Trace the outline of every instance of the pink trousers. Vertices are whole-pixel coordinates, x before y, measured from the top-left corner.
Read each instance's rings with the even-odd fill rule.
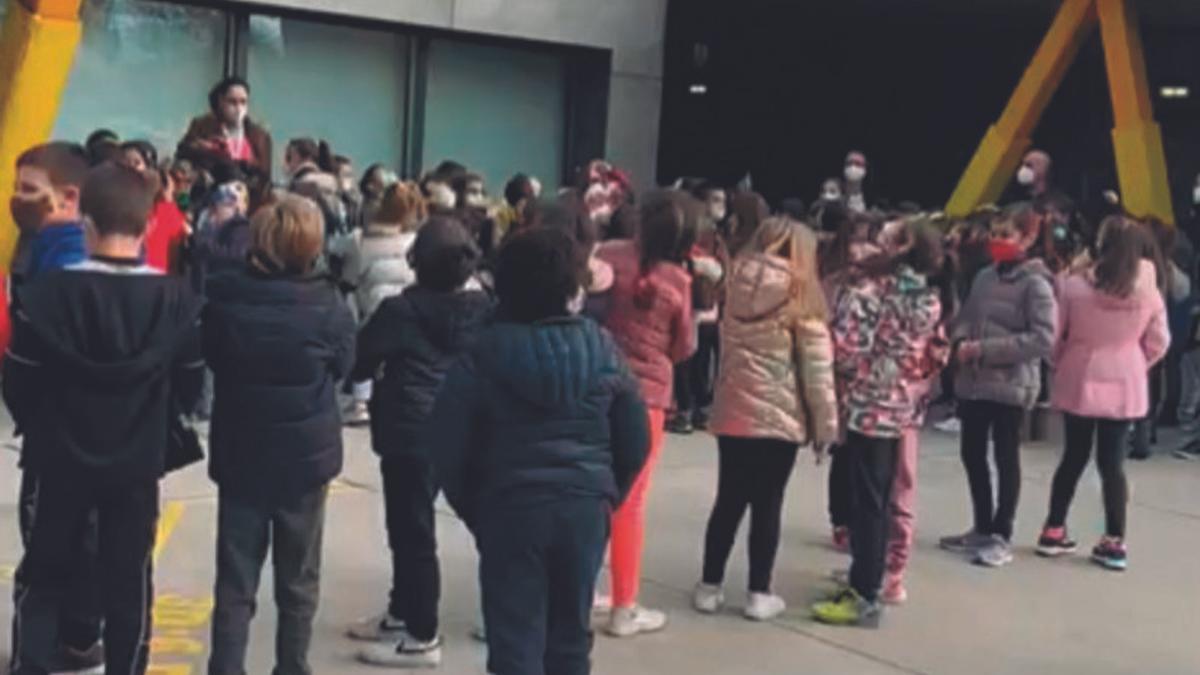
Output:
[[[624,503],[613,515],[612,524],[610,558],[612,603],[615,608],[631,607],[637,603],[640,588],[641,566],[644,540],[645,502],[651,483],[651,478],[664,442],[665,411],[661,409],[649,409],[650,443],[649,456]]]
[[[907,568],[915,536],[916,514],[916,494],[919,445],[919,429],[911,428],[904,431],[899,444],[896,471],[892,488],[890,532],[886,564],[886,570],[889,575],[903,576]]]

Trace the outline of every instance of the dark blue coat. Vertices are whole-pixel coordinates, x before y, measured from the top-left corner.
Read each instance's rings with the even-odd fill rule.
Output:
[[[647,413],[636,382],[609,333],[586,318],[564,318],[535,324],[496,323],[481,335],[472,351],[457,362],[446,377],[424,437],[435,460],[439,479],[451,505],[470,526],[479,510],[503,504],[535,504],[573,496],[605,498],[615,507],[624,499],[645,462],[649,444]]]

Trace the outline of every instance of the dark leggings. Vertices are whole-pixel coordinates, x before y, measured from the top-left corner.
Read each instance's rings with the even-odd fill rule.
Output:
[[[828,479],[828,502],[831,525],[835,528],[844,527],[849,527],[852,516],[853,500],[853,482],[852,467],[848,450],[844,451],[841,445],[832,449],[832,459]]]
[[[719,585],[723,582],[727,563],[741,521],[748,507],[752,511],[749,540],[750,592],[768,593],[780,538],[781,516],[785,490],[797,457],[798,444],[786,441],[763,438],[742,438],[719,436],[719,469],[717,494],[706,531],[703,579],[706,584]]]
[[[712,403],[713,393],[713,366],[717,361],[719,342],[718,324],[714,323],[703,323],[698,326],[697,351],[687,360],[675,365],[673,375],[677,414],[694,416]]]
[[[1050,512],[1046,525],[1055,528],[1065,526],[1067,515],[1079,481],[1091,456],[1094,439],[1096,450],[1096,462],[1102,481],[1102,491],[1106,520],[1106,534],[1112,537],[1124,538],[1125,534],[1128,487],[1123,467],[1125,452],[1125,439],[1130,425],[1129,421],[1080,417],[1064,413],[1065,450],[1053,480],[1050,504]]]
[[[963,400],[958,404],[961,423],[961,459],[967,474],[974,514],[974,530],[980,534],[1000,536],[1011,541],[1021,486],[1020,447],[1020,431],[1025,411],[1017,406],[982,400]],[[996,500],[994,502],[988,453],[989,434],[993,442],[997,476]]]

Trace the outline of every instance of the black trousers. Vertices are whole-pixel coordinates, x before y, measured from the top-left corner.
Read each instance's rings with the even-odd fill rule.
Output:
[[[609,534],[610,505],[600,498],[571,497],[533,504],[495,507],[483,510],[474,525],[480,556],[480,578],[488,648],[488,672],[498,675],[587,675],[590,671],[591,634],[590,619],[594,588]]]
[[[962,400],[959,404],[959,413],[962,427],[961,436],[961,459],[966,471],[974,515],[974,528],[977,533],[997,535],[1011,541],[1021,487],[1020,436],[1025,413],[1022,408],[991,401],[975,400]],[[989,434],[993,443],[997,477],[996,496],[994,501],[988,450]]]
[[[1150,406],[1146,416],[1138,420],[1134,420],[1127,433],[1130,438],[1131,450],[1134,455],[1148,456],[1152,454],[1153,448],[1157,441],[1158,418],[1162,408],[1165,375],[1164,370],[1165,364],[1160,362],[1149,370],[1147,381],[1148,382]]]
[[[899,438],[873,438],[849,431],[845,444],[838,451],[847,453],[853,485],[853,511],[850,524],[852,562],[850,570],[850,585],[865,599],[872,602],[877,599],[884,575],[888,540],[892,490],[896,472]]]
[[[706,529],[703,575],[704,584],[719,585],[724,581],[727,562],[742,520],[747,509],[752,513],[748,545],[750,572],[748,589],[752,592],[767,593],[771,590],[772,573],[780,541],[781,517],[785,491],[797,457],[798,444],[787,441],[765,438],[741,438],[722,436],[718,438],[719,450],[719,468],[717,494]]]
[[[263,565],[270,548],[274,575],[274,595],[278,616],[275,640],[276,664],[272,672],[276,675],[312,675],[307,659],[312,636],[312,624],[318,607],[321,556],[327,487],[323,486],[284,506],[262,506],[222,493],[218,501],[217,565],[210,659],[208,669],[209,675],[244,675],[250,625],[257,608],[257,594]]]
[[[694,415],[713,402],[714,368],[717,363],[719,348],[719,328],[717,323],[703,323],[698,326],[697,352],[687,360],[676,365],[674,369],[674,387],[678,414]]]
[[[436,637],[439,630],[440,572],[435,527],[434,503],[438,492],[432,467],[427,460],[409,455],[385,456],[381,461],[388,540],[391,551],[393,575],[388,610],[392,617],[404,620],[410,633],[419,640],[428,641]]]
[[[60,634],[60,619],[77,584],[79,543],[87,538],[94,513],[96,532],[96,560],[103,617],[103,637],[106,649],[105,672],[145,674],[149,652],[153,591],[152,552],[158,515],[158,482],[153,480],[103,486],[86,477],[67,477],[44,473],[38,476],[33,493],[25,554],[16,573],[12,671],[16,675],[49,673],[45,657],[54,653]]]
[[[828,501],[830,520],[833,527],[849,527],[853,512],[853,483],[849,453],[842,451],[842,446],[837,446],[832,449],[832,458],[828,478]]]
[[[1106,520],[1106,534],[1113,537],[1124,538],[1126,528],[1126,513],[1128,498],[1128,485],[1124,470],[1125,440],[1130,425],[1130,421],[1088,418],[1064,413],[1065,450],[1053,480],[1047,527],[1063,527],[1079,481],[1091,456],[1093,445],[1096,450],[1096,464],[1102,480],[1102,491]]]

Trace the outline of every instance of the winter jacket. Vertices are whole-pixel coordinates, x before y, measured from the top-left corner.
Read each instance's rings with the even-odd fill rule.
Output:
[[[448,374],[425,433],[437,467],[437,475],[452,506],[470,527],[480,511],[508,504],[540,504],[571,496],[606,498],[615,507],[624,500],[646,460],[649,447],[648,417],[635,381],[611,336],[590,319],[573,317],[532,324],[497,323],[485,331],[469,354],[457,361]]]
[[[353,362],[355,324],[332,283],[320,277],[270,276],[249,265],[242,270],[214,275],[208,283],[209,304],[204,319],[204,350],[215,379],[210,441],[210,475],[224,493],[269,505],[280,505],[328,482],[340,472],[343,462],[342,425],[336,395],[338,381],[346,376]]]
[[[416,232],[402,232],[399,226],[372,224],[365,229],[354,232],[345,253],[341,277],[354,289],[356,306],[361,322],[365,323],[385,299],[398,295],[416,281],[415,271],[411,267],[407,257],[416,237]]]
[[[192,242],[192,271],[193,287],[202,292],[209,276],[223,272],[234,272],[242,270],[245,266],[251,245],[250,223],[246,218],[238,216],[218,225],[211,225],[194,234]]]
[[[845,429],[870,437],[899,439],[904,429],[922,425],[929,390],[927,381],[935,376],[949,359],[949,347],[941,320],[941,302],[936,291],[928,286],[926,279],[906,266],[902,266],[894,273],[876,277],[860,275],[850,280],[838,290],[832,324],[835,369]]]
[[[193,119],[178,146],[176,153],[177,158],[190,160],[198,167],[212,172],[218,164],[233,162],[227,154],[204,147],[200,142],[223,138],[224,133],[222,122],[214,115],[210,113]],[[271,136],[267,130],[250,119],[246,119],[244,123],[245,141],[249,143],[254,155],[253,167],[264,174],[266,184],[270,183],[273,161]]]
[[[435,292],[416,285],[406,290],[402,295],[385,300],[359,334],[356,364],[352,376],[353,381],[376,380],[370,404],[372,444],[377,455],[388,456],[404,453],[425,455],[430,450],[417,447],[418,433],[429,417],[444,377],[455,359],[471,347],[491,313],[491,300],[482,291]]]
[[[89,480],[112,484],[156,480],[164,474],[169,418],[178,410],[191,410],[198,400],[203,381],[199,320],[203,302],[179,279],[163,276],[135,261],[94,258],[65,270],[48,272],[22,285],[3,377],[4,398],[24,439],[22,465],[36,472],[86,476]]]
[[[33,241],[30,262],[27,274],[31,277],[50,270],[57,270],[80,263],[87,259],[87,252],[83,224],[76,222],[46,226],[38,231]]]
[[[709,429],[716,435],[755,438],[772,438],[800,443],[836,441],[838,424],[831,339],[825,321],[818,319],[796,317],[792,304],[792,270],[789,261],[774,255],[750,254],[736,260],[727,283],[727,313],[720,326],[720,367]]]
[[[976,276],[965,304],[953,323],[952,341],[978,341],[982,355],[973,362],[963,364],[956,370],[955,393],[960,399],[990,401],[1030,409],[1036,403],[1041,386],[1041,362],[1050,357],[1057,323],[1057,309],[1051,272],[1040,259],[1032,259],[1013,266],[988,266]]]
[[[682,267],[667,263],[657,263],[648,273],[642,274],[638,245],[633,241],[612,241],[599,246],[596,256],[613,267],[614,281],[604,325],[612,334],[640,382],[645,403],[651,408],[668,409],[672,404],[673,365],[687,359],[696,350],[696,338],[692,320],[691,278]]]
[[[1149,369],[1165,355],[1170,341],[1163,297],[1157,289],[1153,264],[1143,260],[1134,292],[1127,298],[1119,298],[1097,290],[1087,274],[1073,275],[1062,281],[1058,306],[1059,322],[1053,353],[1055,367],[1052,391],[1052,403],[1055,408],[1079,416],[1121,420],[1140,419],[1146,415],[1149,407],[1147,378]]]

